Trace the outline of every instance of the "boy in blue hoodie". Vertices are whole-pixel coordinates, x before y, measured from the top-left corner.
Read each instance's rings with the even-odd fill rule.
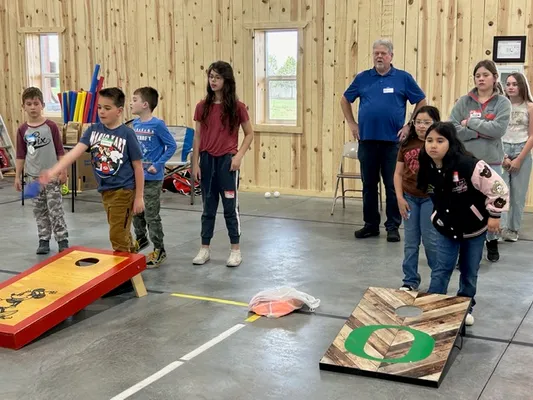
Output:
[[[141,145],[143,156],[142,161],[145,181],[144,192],[145,212],[134,216],[133,222],[136,239],[135,247],[140,251],[149,245],[146,228],[148,227],[149,236],[154,246],[154,251],[148,255],[147,268],[157,268],[166,258],[163,240],[164,235],[160,215],[160,197],[163,181],[165,164],[173,155],[177,148],[175,140],[169,131],[164,121],[153,116],[152,114],[158,103],[159,93],[152,87],[143,87],[136,90],[133,95],[131,106],[132,114],[139,116],[133,122],[133,128]]]

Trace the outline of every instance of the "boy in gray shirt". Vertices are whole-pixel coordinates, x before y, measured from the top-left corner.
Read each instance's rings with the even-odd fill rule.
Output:
[[[18,128],[17,135],[16,168],[15,187],[18,192],[22,190],[21,178],[23,169],[25,174],[31,179],[38,181],[41,171],[52,167],[65,154],[58,128],[54,122],[45,118],[42,114],[44,106],[43,94],[39,88],[31,87],[25,90],[22,95],[23,108],[27,115],[27,121]],[[59,253],[69,247],[67,226],[65,221],[60,186],[66,182],[66,169],[60,175],[58,180],[54,180],[42,187],[40,193],[34,200],[34,214],[37,223],[39,244],[36,254],[46,254],[50,252],[49,242],[53,233],[58,244]]]

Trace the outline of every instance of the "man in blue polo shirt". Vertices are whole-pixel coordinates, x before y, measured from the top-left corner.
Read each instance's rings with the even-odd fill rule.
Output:
[[[379,235],[380,217],[378,205],[378,186],[381,174],[386,191],[386,211],[387,219],[384,225],[387,231],[387,241],[392,242],[400,242],[399,228],[401,220],[393,183],[393,179],[397,157],[399,142],[409,131],[409,124],[404,125],[406,113],[406,101],[416,105],[415,110],[426,104],[425,94],[410,74],[405,71],[394,68],[391,63],[393,56],[393,44],[387,40],[377,40],[373,45],[373,54],[374,68],[359,73],[345,92],[340,102],[346,120],[355,139],[359,140],[358,155],[360,162],[363,187],[363,213],[365,226],[355,232],[355,238],[365,238]],[[351,105],[358,97],[360,100],[358,117],[359,123],[355,121]]]

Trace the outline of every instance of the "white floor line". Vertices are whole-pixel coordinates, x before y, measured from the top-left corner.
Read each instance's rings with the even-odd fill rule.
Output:
[[[245,326],[244,324],[236,324],[236,325],[222,333],[216,337],[182,357],[179,359],[184,361],[188,361],[225,339]]]
[[[184,364],[184,361],[188,361],[202,353],[228,337],[247,325],[241,324],[236,324],[236,325],[217,336],[194,350],[179,359],[182,361],[174,361],[162,369],[140,382],[112,398],[111,400],[124,400],[171,372],[180,366]]]
[[[183,362],[179,361],[175,361],[165,367],[147,378],[126,390],[112,398],[111,400],[122,400],[126,399],[144,388],[154,382],[171,372],[183,364]]]

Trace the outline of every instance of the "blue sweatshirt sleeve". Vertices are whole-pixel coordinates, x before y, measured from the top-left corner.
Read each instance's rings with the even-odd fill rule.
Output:
[[[164,145],[165,146],[165,150],[159,158],[158,160],[154,160],[153,164],[156,169],[159,172],[175,153],[177,148],[176,142],[174,138],[168,129],[164,121],[160,120],[155,131],[155,135],[159,138]]]

